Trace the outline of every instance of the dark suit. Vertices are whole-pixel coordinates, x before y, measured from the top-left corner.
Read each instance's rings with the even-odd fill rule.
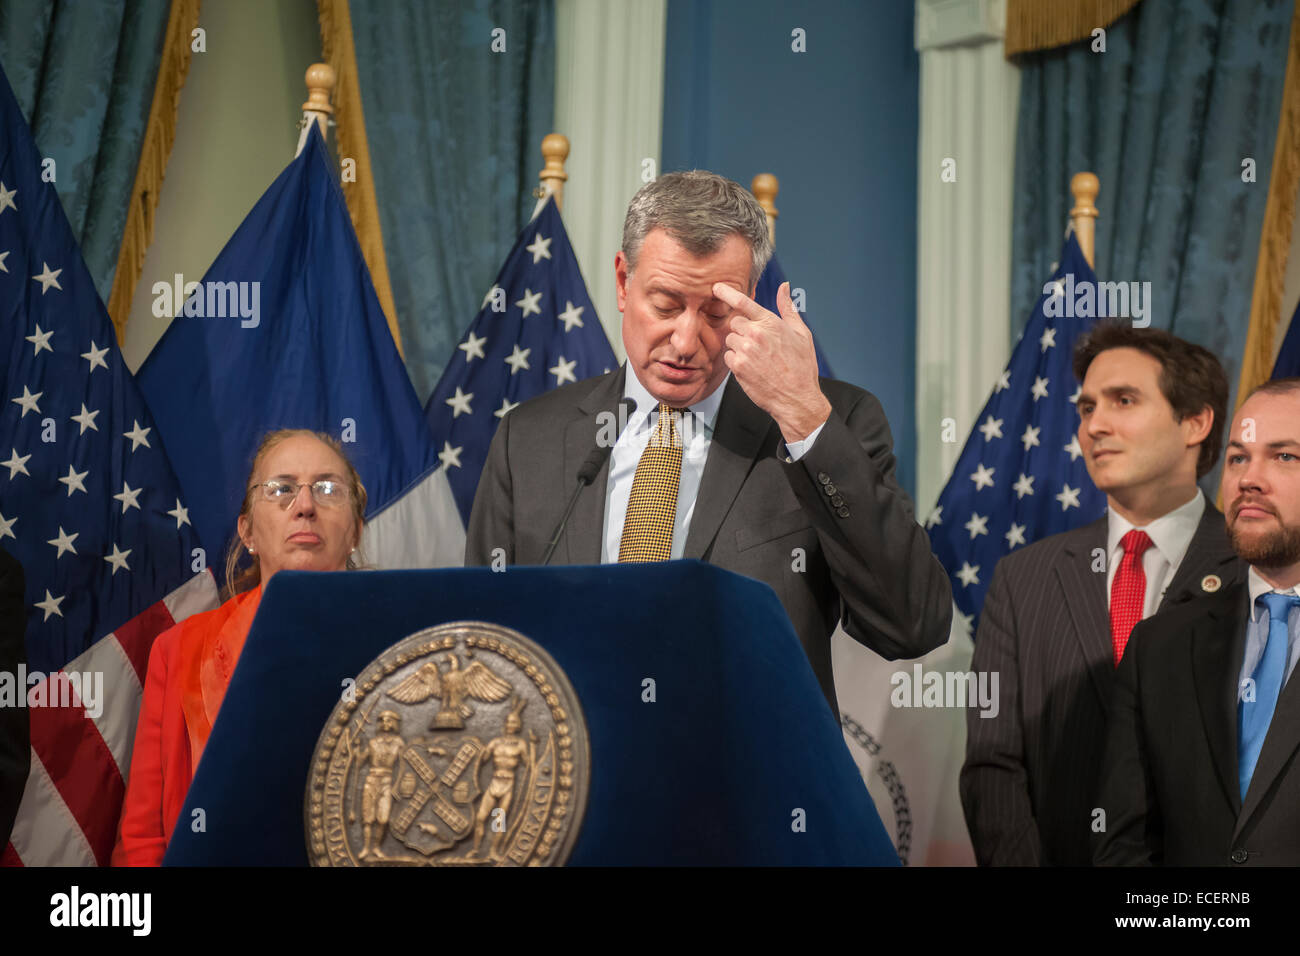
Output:
[[[1282,689],[1243,803],[1239,789],[1237,696],[1250,609],[1248,586],[1244,580],[1229,589],[1185,604],[1136,626],[1118,673],[1097,804],[1106,812],[1106,831],[1095,839],[1097,864],[1201,866],[1238,864],[1300,866],[1300,768],[1295,760],[1300,743],[1300,683],[1293,674]]]
[[[1104,570],[1094,571],[1095,553],[1107,551],[1107,517],[1084,527],[1055,535],[1007,555],[998,563],[982,610],[971,669],[999,673],[1000,708],[996,718],[981,718],[976,710],[969,711],[966,759],[960,775],[961,800],[978,862],[982,865],[1090,865],[1090,829],[1097,776],[1105,741],[1106,718],[1115,672]],[[1160,611],[1200,594],[1203,576],[1214,573],[1229,585],[1245,572],[1227,543],[1223,515],[1209,503],[1159,607]]]
[[[24,706],[0,707],[0,848],[8,841],[27,780],[30,764],[30,735],[28,709]],[[18,560],[0,548],[0,672],[9,673],[16,682],[18,665],[25,662],[25,627],[26,621],[23,570]],[[18,686],[15,693],[26,695],[27,686]]]
[[[772,417],[757,407],[732,377],[725,387],[682,556],[702,560],[768,583],[782,601],[837,718],[829,639],[841,619],[848,634],[888,659],[919,656],[947,640],[951,614],[950,584],[914,514],[912,504],[895,480],[891,435],[879,401],[865,390],[824,378],[820,384],[834,411],[813,446],[799,462],[786,462],[782,435]],[[601,412],[614,413],[624,392],[623,369],[543,394],[506,414],[494,437],[478,488],[467,532],[466,564],[488,564],[499,547],[510,564],[538,564],[575,484],[577,472],[597,441]],[[553,561],[560,564],[600,563],[609,458],[592,484],[582,492]],[[806,565],[799,570],[795,549],[803,549]]]

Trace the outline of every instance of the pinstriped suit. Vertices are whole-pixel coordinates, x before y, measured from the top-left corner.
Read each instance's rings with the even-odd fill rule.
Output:
[[[998,672],[1000,705],[996,718],[982,718],[976,710],[969,711],[967,753],[960,777],[961,801],[980,865],[1089,865],[1091,861],[1091,817],[1106,734],[1106,716],[1115,680],[1104,571],[1093,571],[1095,552],[1107,550],[1107,520],[1105,516],[1090,525],[1044,539],[1005,557],[998,563],[982,611],[972,666],[976,672]],[[1206,574],[1218,574],[1226,588],[1245,576],[1245,570],[1228,545],[1222,513],[1209,504],[1157,611],[1201,595],[1201,581]]]

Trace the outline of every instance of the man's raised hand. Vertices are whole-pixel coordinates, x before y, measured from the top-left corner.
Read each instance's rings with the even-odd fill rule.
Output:
[[[777,302],[781,315],[774,314],[731,286],[718,282],[712,287],[713,295],[733,309],[729,333],[725,340],[724,361],[750,399],[774,418],[788,443],[804,439],[828,419],[832,408],[819,386],[816,355],[812,335],[794,307],[787,282],[778,289]]]

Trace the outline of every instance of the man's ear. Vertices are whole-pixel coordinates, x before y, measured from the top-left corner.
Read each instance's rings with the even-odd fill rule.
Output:
[[[627,283],[630,275],[628,259],[622,250],[616,253],[615,260],[617,307],[620,312],[624,312],[626,307]]]
[[[1205,405],[1199,412],[1185,417],[1180,424],[1185,426],[1185,439],[1188,445],[1203,443],[1212,432],[1215,426],[1213,409],[1209,405]]]

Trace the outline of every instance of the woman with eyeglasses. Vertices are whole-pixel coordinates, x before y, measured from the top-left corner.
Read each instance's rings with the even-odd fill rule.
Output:
[[[256,612],[265,582],[280,570],[338,571],[357,566],[355,554],[364,524],[366,491],[338,441],[327,435],[304,430],[280,430],[265,435],[255,454],[226,564],[227,600],[214,610],[191,616],[158,636],[151,651],[124,805],[112,864],[159,866]]]

